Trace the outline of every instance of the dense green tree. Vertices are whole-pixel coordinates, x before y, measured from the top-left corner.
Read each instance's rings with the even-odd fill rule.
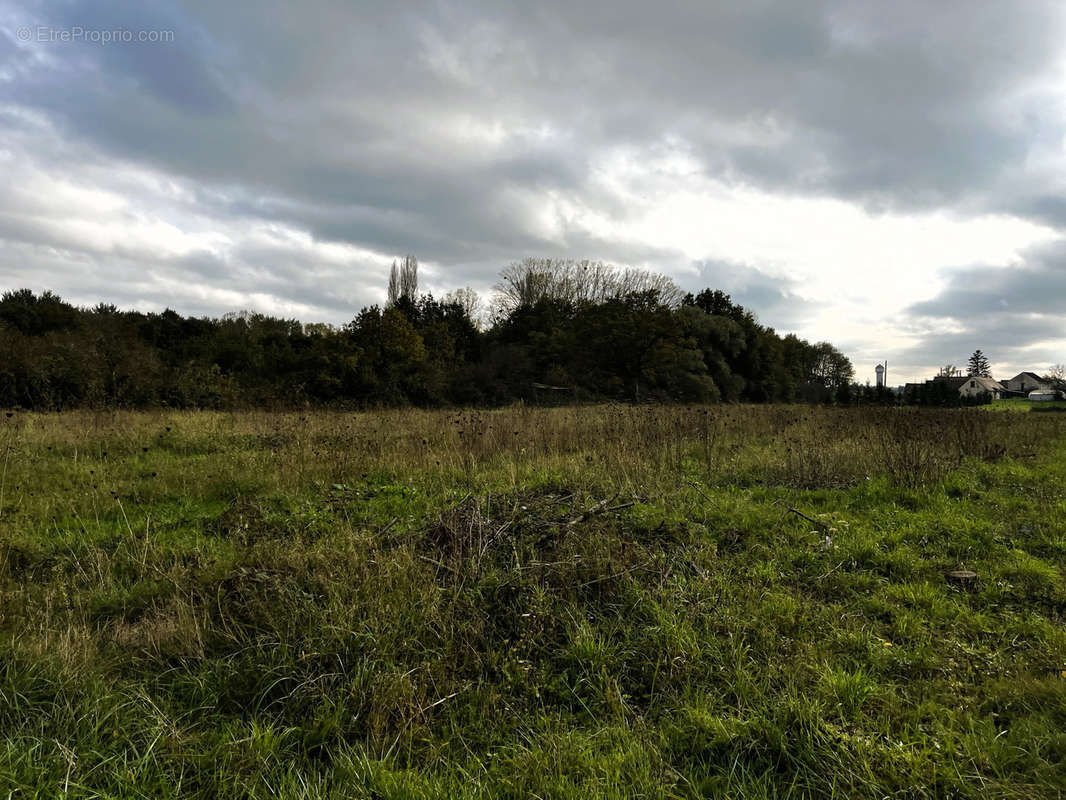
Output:
[[[575,374],[581,374],[587,388],[606,387],[608,394],[637,402],[648,397],[661,397],[669,393],[665,375],[684,371],[679,363],[671,363],[670,358],[685,357],[686,363],[692,360],[682,355],[687,350],[695,351],[695,342],[683,340],[683,329],[673,311],[661,301],[657,290],[648,290],[610,299],[602,303],[587,303],[582,305],[575,319],[576,333],[580,346],[574,350]],[[702,359],[698,359],[700,377],[707,378]],[[701,399],[696,396],[683,399]]]
[[[60,298],[48,290],[37,297],[30,289],[21,289],[16,291],[5,292],[0,298],[0,319],[21,333],[30,336],[40,336],[52,331],[70,329],[76,325],[77,311],[71,306],[62,302]]]
[[[478,307],[471,293],[414,297],[416,270],[406,262],[394,275],[395,297],[388,306],[364,308],[343,329],[243,311],[217,319],[186,317],[169,308],[161,313],[126,312],[106,303],[82,310],[51,294],[19,289],[0,296],[0,405],[51,409],[89,406],[231,407],[241,405],[290,407],[310,403],[355,407],[383,404],[483,404],[610,399],[633,401],[769,401],[850,402],[867,398],[851,389],[851,362],[827,342],[812,344],[793,335],[780,337],[722,291],[709,289],[681,299],[670,281],[638,270],[617,272],[597,262],[529,262],[514,274],[514,303],[484,331],[472,317]],[[541,267],[549,271],[548,290],[523,293],[521,280],[534,281]]]
[[[991,378],[991,373],[990,364],[988,360],[979,348],[971,356],[968,361],[968,368],[967,375],[971,377],[980,377]]]
[[[701,352],[702,360],[708,376],[713,383],[720,399],[727,401],[739,401],[742,397],[746,383],[743,377],[733,372],[733,366],[746,347],[746,335],[740,324],[730,317],[709,314],[690,304],[678,309],[678,319],[686,335],[692,339]]]
[[[398,307],[389,307],[383,310],[376,306],[363,310],[348,327],[351,340],[360,352],[360,388],[366,401],[391,404],[412,402],[422,398],[423,391],[420,381],[423,366],[426,360],[426,349],[423,339],[404,313]]]

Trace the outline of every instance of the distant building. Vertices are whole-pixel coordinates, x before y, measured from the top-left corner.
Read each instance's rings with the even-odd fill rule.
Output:
[[[938,406],[954,406],[979,402],[983,399],[977,395],[971,400],[969,395],[962,392],[961,387],[971,379],[961,376],[941,374],[923,383],[908,383],[904,388],[904,402],[921,405]]]
[[[977,397],[986,394],[990,395],[994,399],[999,399],[1006,390],[1002,384],[990,378],[986,378],[975,376],[963,378],[958,390],[960,395],[964,397]]]
[[[953,389],[959,389],[969,378],[959,375],[947,376],[949,375],[939,375],[925,383],[939,384],[943,384],[948,386]]]
[[[961,398],[964,405],[1010,397],[1028,398],[1033,401],[1055,399],[1064,395],[1033,372],[1025,371],[1002,383],[990,378],[942,373],[923,383],[908,383],[903,391],[907,402],[925,405],[951,405],[953,398]]]
[[[1033,372],[1025,371],[1004,382],[1004,388],[1009,392],[1022,394],[1027,396],[1032,391],[1053,389],[1053,387]]]

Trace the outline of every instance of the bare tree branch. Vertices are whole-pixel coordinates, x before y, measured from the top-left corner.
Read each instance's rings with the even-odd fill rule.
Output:
[[[493,305],[498,313],[507,314],[519,307],[532,305],[541,300],[549,299],[572,303],[599,303],[634,293],[655,291],[663,303],[674,306],[680,303],[683,293],[673,280],[664,275],[639,268],[627,267],[621,268],[598,261],[543,258],[528,258],[508,265],[501,273]]]

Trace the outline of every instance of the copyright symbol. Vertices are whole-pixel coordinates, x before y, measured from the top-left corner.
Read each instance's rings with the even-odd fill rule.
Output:
[[[18,28],[16,33],[17,37],[20,41],[30,41],[32,33],[30,28],[25,26]]]

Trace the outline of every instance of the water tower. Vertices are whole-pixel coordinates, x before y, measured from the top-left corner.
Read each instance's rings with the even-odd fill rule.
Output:
[[[879,363],[875,366],[876,380],[876,387],[880,389],[885,387],[885,380],[887,368],[887,362],[883,365]]]

